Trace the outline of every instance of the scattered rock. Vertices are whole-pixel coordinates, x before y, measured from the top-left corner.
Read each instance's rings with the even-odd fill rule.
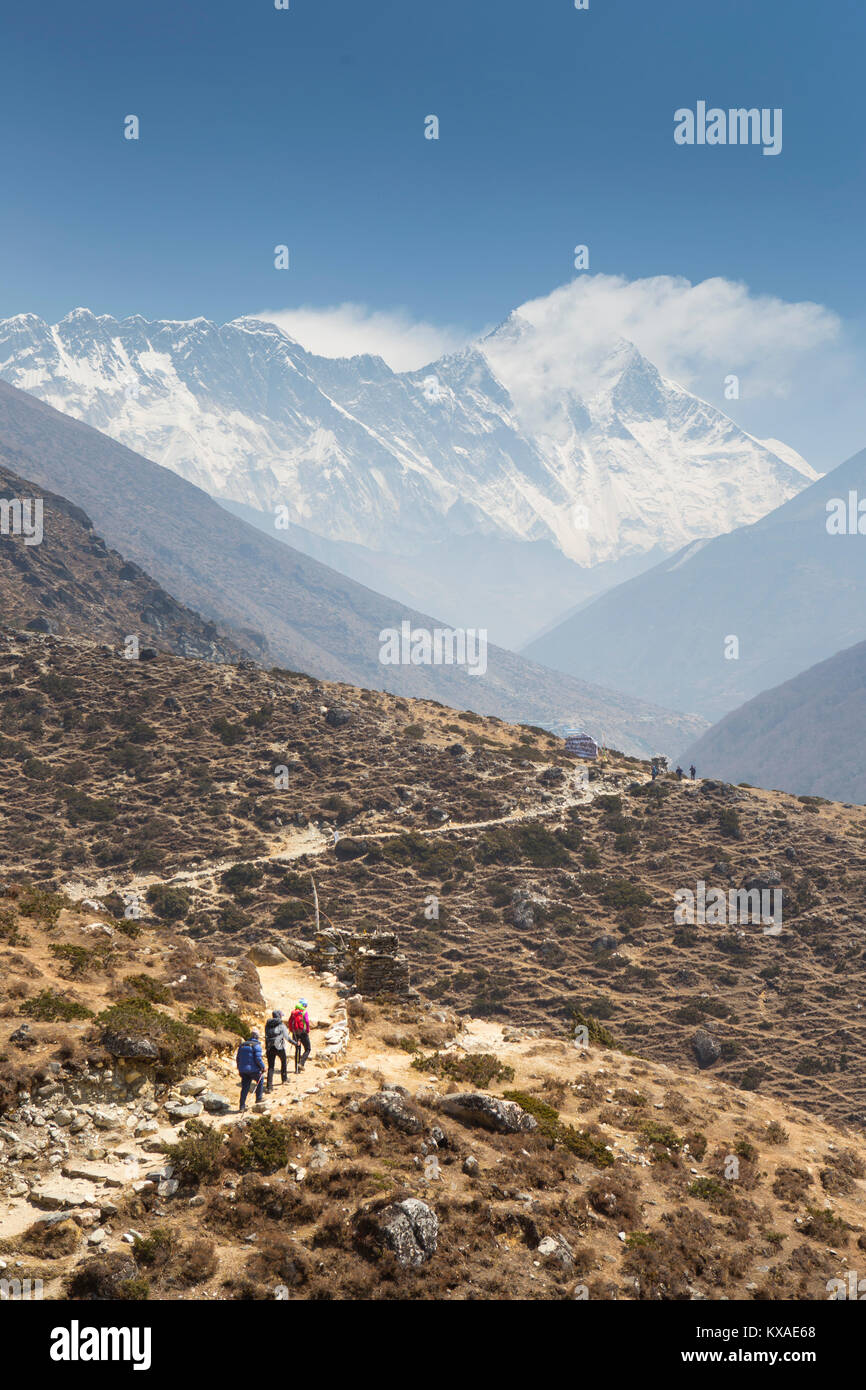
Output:
[[[500,1099],[480,1092],[472,1093],[462,1093],[446,1096],[442,1099],[440,1108],[447,1114],[467,1124],[479,1126],[500,1133],[529,1133],[537,1128],[537,1120],[525,1112],[516,1102]]]

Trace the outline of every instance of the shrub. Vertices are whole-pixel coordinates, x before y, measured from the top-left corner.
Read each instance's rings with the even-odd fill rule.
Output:
[[[224,1148],[224,1137],[215,1127],[198,1119],[191,1119],[185,1125],[176,1143],[163,1143],[163,1151],[173,1166],[175,1175],[181,1183],[195,1184],[217,1176],[221,1170]]]
[[[263,879],[263,871],[258,865],[251,863],[236,863],[221,874],[221,883],[226,890],[236,895],[242,894],[251,888],[258,887]]]
[[[174,1235],[168,1228],[155,1228],[149,1237],[143,1238],[138,1236],[134,1238],[133,1252],[138,1263],[153,1268],[162,1268],[167,1264],[174,1247]]]
[[[289,1158],[293,1135],[287,1122],[276,1120],[268,1115],[254,1118],[243,1131],[236,1130],[229,1141],[230,1158],[233,1164],[240,1172],[258,1172],[270,1174],[285,1166]]]
[[[201,1006],[197,1006],[188,1013],[188,1020],[190,1024],[208,1028],[216,1032],[223,1031],[233,1033],[244,1039],[249,1037],[251,1029],[237,1013],[229,1010],[214,1010]]]
[[[172,993],[167,985],[144,974],[126,976],[123,985],[126,997],[143,999],[155,1004],[169,1004],[172,1000]]]
[[[61,996],[47,988],[34,998],[26,1001],[21,1006],[20,1012],[26,1016],[42,1022],[65,1022],[93,1018],[93,1012],[76,1001]]]
[[[241,742],[245,736],[245,728],[241,725],[231,723],[225,716],[221,716],[210,725],[225,746],[232,746]]]
[[[719,812],[718,821],[718,826],[720,834],[725,837],[740,840],[742,835],[738,813],[732,808],[724,808]]]
[[[170,921],[178,921],[184,919],[188,913],[191,901],[190,891],[182,887],[161,884],[151,886],[146,893],[146,899],[156,915],[163,920]]]
[[[429,1056],[423,1055],[413,1058],[412,1067],[423,1072],[430,1072],[442,1076],[448,1076],[457,1081],[468,1083],[477,1087],[486,1088],[492,1081],[510,1081],[514,1079],[514,1072],[513,1068],[501,1062],[495,1055],[486,1053],[477,1054],[471,1053],[461,1057],[437,1052]]]
[[[194,1028],[155,1008],[148,1000],[132,999],[115,1004],[99,1014],[97,1020],[105,1034],[111,1033],[152,1042],[158,1048],[160,1065],[172,1072],[180,1070],[198,1054],[198,1036]]]
[[[614,1156],[607,1147],[601,1132],[592,1127],[580,1131],[560,1120],[559,1111],[540,1098],[524,1091],[508,1091],[504,1093],[506,1099],[514,1101],[537,1120],[540,1133],[555,1144],[560,1145],[579,1158],[601,1168],[610,1167],[614,1162]]]
[[[63,895],[40,889],[33,885],[27,885],[22,892],[18,901],[19,912],[45,925],[54,926],[62,909],[70,906],[69,900]]]

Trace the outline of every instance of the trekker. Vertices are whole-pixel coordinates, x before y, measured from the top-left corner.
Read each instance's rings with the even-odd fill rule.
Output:
[[[696,780],[696,768],[693,763],[690,767],[690,774],[691,780]]]
[[[654,783],[658,775],[658,766],[654,761],[651,765],[651,778]]]
[[[236,1064],[241,1080],[241,1090],[239,1108],[240,1114],[245,1111],[248,1094],[255,1082],[256,1088],[256,1103],[262,1103],[265,1070],[260,1037],[257,1031],[253,1029],[248,1040],[239,1046],[236,1057]]]
[[[677,766],[676,771],[676,775],[678,780],[682,780],[684,775],[683,770],[681,766]]]
[[[281,1084],[286,1084],[287,1077],[289,1033],[283,1020],[282,1010],[275,1009],[265,1025],[265,1038],[267,1062],[267,1078],[266,1089],[268,1093],[272,1092],[274,1072],[277,1059],[280,1063],[281,1073]]]
[[[309,1034],[310,1027],[306,1000],[300,999],[295,1006],[289,1018],[289,1029],[295,1042],[300,1042],[305,1050],[299,1062],[299,1070],[303,1070],[305,1064],[311,1054],[311,1048]]]

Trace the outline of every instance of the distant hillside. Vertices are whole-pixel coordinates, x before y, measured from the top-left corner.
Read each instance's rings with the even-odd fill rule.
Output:
[[[196,613],[178,603],[137,566],[111,550],[97,536],[87,515],[78,507],[0,465],[0,498],[9,501],[42,498],[42,540],[38,543],[28,543],[23,534],[0,534],[0,620],[7,627],[61,635],[83,635],[94,641],[121,644],[129,633],[138,635],[141,647],[147,645],[176,654],[220,662],[237,661],[246,650]]]
[[[26,393],[0,382],[0,459],[23,476],[61,493],[86,510],[107,543],[146,569],[166,589],[210,619],[246,634],[244,644],[265,639],[272,663],[361,686],[439,700],[452,706],[531,723],[584,725],[615,747],[640,752],[672,750],[700,733],[703,723],[547,670],[499,648],[489,647],[486,675],[474,677],[462,666],[381,665],[379,631],[399,627],[403,620],[431,629],[437,620],[384,597],[243,523],[195,486],[83,424],[65,416]]]
[[[683,754],[680,762],[694,762],[704,775],[799,793],[817,795],[844,802],[866,803],[866,746],[862,735],[866,722],[866,642],[861,642],[781,685],[764,692],[724,718]]]
[[[866,499],[866,449],[754,524],[712,539],[695,541],[651,570],[611,590],[523,649],[525,656],[675,708],[693,711],[715,720],[760,693],[861,640],[866,599],[866,536],[828,534],[827,502],[854,494]],[[738,639],[738,657],[725,656],[726,638]]]

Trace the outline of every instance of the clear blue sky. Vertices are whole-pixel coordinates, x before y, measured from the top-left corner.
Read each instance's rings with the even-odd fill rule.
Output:
[[[351,299],[378,307],[406,305],[420,316],[471,325],[497,321],[513,306],[570,278],[572,245],[590,243],[593,270],[637,276],[667,272],[698,279],[718,273],[787,298],[814,298],[852,316],[864,316],[863,242],[866,142],[863,76],[866,6],[847,0],[592,0],[589,12],[576,12],[570,0],[292,0],[289,12],[275,11],[271,0],[156,0],[122,5],[115,0],[44,0],[4,14],[0,66],[0,315],[29,310],[53,319],[79,303],[106,313],[225,319],[277,300],[328,304]],[[702,98],[721,105],[784,107],[784,149],[777,159],[750,149],[680,149],[673,144],[673,110]],[[271,267],[276,242],[292,247],[291,281]],[[442,120],[439,143],[423,139],[423,117],[433,112]],[[140,142],[121,138],[126,114],[141,116]]]

